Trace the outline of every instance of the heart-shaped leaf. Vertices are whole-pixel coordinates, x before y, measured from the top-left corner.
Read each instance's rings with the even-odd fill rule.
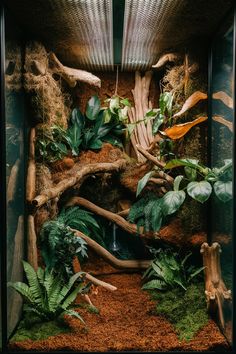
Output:
[[[86,114],[87,118],[91,120],[95,120],[96,118],[99,113],[100,109],[100,102],[99,98],[95,95],[96,96],[92,96],[89,100],[86,107]]]
[[[232,199],[233,195],[232,190],[232,181],[226,181],[228,182],[221,181],[217,181],[214,185],[214,191],[216,195],[222,202],[226,202]]]
[[[200,202],[201,203],[205,203],[203,202],[207,201],[211,194],[212,190],[211,184],[210,183],[206,181],[202,181],[198,182],[194,181],[196,182],[190,182],[187,187],[187,193],[194,199]]]
[[[151,171],[147,173],[143,176],[143,178],[139,180],[136,193],[136,197],[138,196],[146,185],[149,179],[153,174],[153,171]]]
[[[184,177],[183,175],[180,175],[175,178],[173,187],[174,191],[179,191],[179,187],[181,182]]]
[[[111,98],[110,101],[109,107],[111,112],[115,114],[116,114],[116,110],[119,109],[119,97],[117,96],[115,96]]]
[[[165,215],[169,215],[175,213],[180,207],[183,203],[186,195],[184,191],[169,191],[164,195],[163,200],[162,208],[164,216]]]

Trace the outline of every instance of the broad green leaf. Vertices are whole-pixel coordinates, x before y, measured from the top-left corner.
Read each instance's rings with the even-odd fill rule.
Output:
[[[131,104],[127,98],[123,99],[122,100],[121,98],[120,103],[124,105],[124,106],[131,107]]]
[[[167,111],[170,116],[172,113],[173,95],[173,94],[169,92],[165,92],[160,95],[159,103],[160,107],[161,114],[165,114],[165,111]]]
[[[100,149],[102,148],[102,144],[103,144],[101,140],[99,138],[95,137],[94,138],[93,137],[89,143],[89,144],[88,148],[91,149],[96,149],[94,150]]]
[[[165,215],[170,215],[176,212],[180,207],[183,203],[186,195],[184,191],[169,191],[164,195],[162,199],[163,201],[162,208],[164,216]]]
[[[232,199],[233,198],[232,181],[226,181],[228,182],[221,181],[217,181],[216,183],[215,181],[213,188],[214,186],[214,191],[216,195],[222,202],[226,202]]]
[[[92,96],[89,100],[86,107],[86,114],[87,118],[91,120],[95,120],[97,117],[100,111],[100,101],[98,97],[96,96]]]
[[[184,169],[186,176],[190,181],[195,181],[197,177],[197,172],[196,168],[188,167],[190,166],[185,166]]]
[[[111,98],[110,101],[109,107],[111,112],[115,114],[116,114],[116,110],[119,109],[119,97],[117,96],[115,96]]]
[[[104,123],[109,123],[112,117],[112,113],[111,113],[110,109],[106,109],[104,112]]]
[[[112,135],[109,134],[105,136],[102,140],[111,144],[115,146],[117,146],[121,148],[123,148],[123,144],[121,143],[120,139]]]
[[[181,182],[184,177],[183,175],[180,175],[176,177],[174,181],[173,187],[174,191],[179,191],[179,187]]]
[[[190,275],[188,281],[189,281],[202,272],[205,268],[205,266],[204,266],[200,268],[199,268],[194,272],[191,274]]]
[[[189,196],[198,201],[201,203],[203,203],[208,200],[212,192],[212,188],[210,183],[206,181],[202,181],[198,182],[194,181],[196,182],[190,182],[187,187],[187,192],[189,195]]]
[[[153,135],[157,134],[158,131],[160,126],[163,124],[165,116],[161,113],[159,112],[156,116],[156,117],[153,122],[152,129],[152,131]]]
[[[77,124],[80,128],[80,129],[84,129],[83,128],[85,124],[85,119],[83,115],[78,108],[75,108],[72,110],[70,122],[73,124]]]
[[[191,159],[174,159],[170,161],[165,165],[165,169],[170,169],[182,166],[187,166],[191,168],[200,168],[202,167],[198,164],[199,160]]]
[[[140,194],[146,185],[149,179],[153,174],[155,172],[151,171],[147,173],[139,180],[136,193],[136,197]]]
[[[128,123],[130,124],[126,124],[126,126],[128,130],[129,135],[131,136],[136,126],[136,124],[134,123]]]
[[[156,289],[159,290],[163,290],[167,288],[167,286],[165,282],[161,280],[157,279],[153,280],[152,280],[142,286],[142,289],[145,290],[152,290]]]

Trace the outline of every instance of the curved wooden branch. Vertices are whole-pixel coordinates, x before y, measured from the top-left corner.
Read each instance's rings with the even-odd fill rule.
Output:
[[[114,291],[118,288],[106,282],[100,280],[96,278],[88,273],[86,273],[85,278],[90,281],[94,284],[100,286],[101,286],[110,291]]]
[[[152,155],[148,152],[140,145],[136,145],[136,147],[138,151],[155,165],[161,168],[164,168],[165,167],[165,163],[158,160]]]
[[[75,176],[69,178],[60,182],[55,186],[48,190],[44,190],[41,194],[35,197],[32,201],[32,205],[37,208],[45,204],[51,199],[57,197],[67,189],[76,185],[78,187],[81,185],[85,178],[92,174],[98,173],[105,172],[119,171],[125,168],[127,161],[123,159],[120,159],[113,163],[98,163],[90,164],[82,166],[80,170],[76,172]]]
[[[118,259],[109,252],[95,241],[90,238],[79,231],[74,229],[70,229],[75,233],[75,235],[84,239],[87,243],[89,247],[93,250],[101,257],[105,260],[112,266],[115,268],[122,269],[145,269],[149,267],[151,262],[151,260],[122,260]]]
[[[169,62],[174,62],[182,58],[182,55],[178,53],[168,53],[161,56],[158,61],[155,65],[152,65],[152,67],[156,69],[160,69],[164,66]]]
[[[34,217],[33,215],[29,215],[28,218],[28,226],[27,224],[28,229],[27,252],[28,250],[28,261],[35,270],[36,272],[38,268],[38,264],[37,245],[37,239],[35,230]]]
[[[56,56],[52,51],[48,56],[49,58],[49,62],[51,71],[63,77],[66,82],[72,87],[75,87],[77,81],[81,81],[94,86],[101,87],[101,81],[99,78],[92,74],[86,71],[67,67],[67,66],[62,65]]]
[[[132,224],[127,221],[122,217],[119,215],[104,209],[81,197],[73,197],[67,202],[66,207],[71,206],[79,205],[86,208],[99,215],[113,222],[129,233],[134,235],[138,235],[138,230],[136,224]]]

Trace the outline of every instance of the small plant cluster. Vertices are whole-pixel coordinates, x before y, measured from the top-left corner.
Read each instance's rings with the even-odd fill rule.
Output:
[[[50,321],[61,318],[65,315],[74,316],[84,322],[79,313],[75,311],[72,305],[78,294],[86,292],[87,287],[84,285],[83,278],[84,273],[80,272],[75,274],[65,283],[64,279],[59,275],[54,274],[53,270],[49,271],[47,267],[44,271],[40,266],[36,272],[30,264],[23,261],[23,265],[28,284],[20,282],[8,283],[8,286],[16,290],[22,297],[24,301],[24,305],[23,312],[30,314],[34,317],[38,317],[39,321]]]
[[[92,96],[87,104],[85,114],[83,115],[78,108],[73,109],[69,122],[69,126],[67,130],[55,125],[45,131],[42,131],[36,143],[36,158],[41,161],[42,160],[46,162],[51,163],[61,159],[69,154],[73,156],[78,156],[81,150],[96,150],[101,149],[103,142],[107,142],[117,146],[122,147],[122,138],[124,134],[124,126],[120,116],[115,107],[113,108],[101,108],[100,99],[96,96]]]
[[[75,256],[82,258],[87,257],[87,248],[86,243],[82,238],[75,235],[71,228],[73,228],[82,232],[86,235],[99,240],[103,238],[102,230],[91,212],[84,210],[79,207],[70,207],[62,210],[57,219],[46,222],[41,229],[40,236],[41,249],[45,264],[49,270],[54,269],[66,278],[73,274],[73,268],[72,264]]]
[[[142,289],[147,290],[167,290],[176,288],[176,286],[186,290],[189,285],[194,278],[201,273],[204,268],[205,267],[197,268],[192,265],[188,266],[186,263],[192,253],[188,254],[181,260],[177,253],[170,249],[158,249],[158,250],[150,248],[150,250],[154,255],[154,259],[151,263],[150,267],[146,271],[143,276],[144,279],[149,280],[143,285]]]
[[[135,203],[132,206],[129,215],[129,221],[136,222],[138,226],[144,226],[145,231],[158,231],[162,225],[163,220],[169,215],[173,214],[179,209],[186,199],[186,191],[188,196],[201,203],[206,202],[214,190],[214,195],[222,202],[226,203],[232,199],[232,160],[224,160],[224,166],[218,168],[213,168],[211,169],[199,163],[198,160],[190,159],[172,159],[165,166],[165,170],[171,170],[175,168],[184,168],[184,175],[179,175],[175,177],[173,185],[173,191],[168,191],[162,198],[158,198],[155,194],[147,194],[147,197],[143,196]],[[155,171],[150,171],[139,181],[136,195],[138,196],[142,192],[148,181]]]

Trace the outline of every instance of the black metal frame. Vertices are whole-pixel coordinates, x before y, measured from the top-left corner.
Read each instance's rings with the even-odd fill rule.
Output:
[[[0,63],[1,61],[0,75],[0,97],[1,101],[0,108],[1,113],[0,124],[0,201],[0,205],[6,205],[6,176],[5,141],[5,82],[4,78],[5,56],[5,33],[4,10],[4,5],[0,3],[0,50],[1,56]],[[1,268],[1,300],[2,316],[1,320],[2,326],[2,353],[6,353],[11,354],[12,352],[8,350],[7,345],[7,293],[6,260],[6,212],[5,208],[2,208],[0,214],[0,223],[1,227],[0,244]],[[236,281],[234,282],[233,301],[233,342],[232,353],[236,352]],[[235,3],[234,16],[234,76],[234,82],[236,85],[236,5]],[[210,85],[209,85],[212,79],[212,52],[210,48],[209,53],[208,70],[209,68],[208,85],[209,89],[208,94],[211,95]],[[236,164],[235,162],[234,171],[234,181],[233,186],[234,196],[234,201],[233,205],[234,211],[234,215],[236,215]],[[234,279],[236,279],[236,240],[233,239],[233,248]],[[236,138],[234,133],[234,161],[236,161]],[[233,221],[233,235],[236,235],[236,220]],[[34,351],[27,351],[28,354],[39,353],[44,353],[46,352]],[[236,88],[234,88],[234,108],[236,101]],[[74,351],[64,351],[67,353],[85,353],[81,351],[76,352]],[[236,110],[234,110],[234,124],[236,124]],[[211,147],[210,138],[209,140],[208,154]],[[208,111],[209,116],[211,116],[210,105]],[[62,351],[53,351],[53,353],[62,353]],[[124,353],[134,353],[134,351],[127,351]],[[169,351],[168,353],[179,353],[175,351]],[[27,353],[25,352],[17,351],[17,353]],[[198,352],[190,351],[192,353],[200,353]],[[209,133],[211,129],[209,123]],[[208,239],[209,243],[211,241],[209,237]],[[221,24],[218,28],[222,28]],[[203,352],[207,354],[211,352]]]

